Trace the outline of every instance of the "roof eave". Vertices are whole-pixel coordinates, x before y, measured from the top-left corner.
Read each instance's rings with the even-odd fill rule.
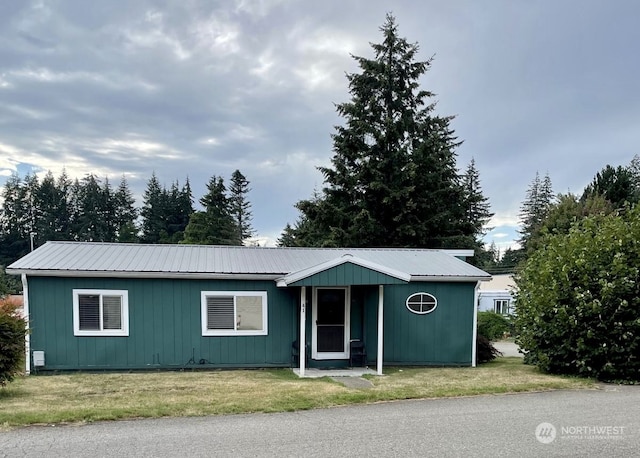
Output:
[[[226,279],[249,280],[276,280],[282,277],[282,273],[258,273],[254,274],[236,273],[218,273],[196,272],[142,272],[120,271],[97,271],[75,270],[50,270],[28,269],[7,269],[7,273],[14,275],[26,274],[28,276],[63,277],[97,277],[104,278],[108,277],[115,278],[152,278],[175,279],[202,279],[217,280]]]
[[[487,281],[491,280],[491,276],[467,276],[445,275],[437,275],[425,276],[415,275],[411,277],[411,282],[470,282]]]

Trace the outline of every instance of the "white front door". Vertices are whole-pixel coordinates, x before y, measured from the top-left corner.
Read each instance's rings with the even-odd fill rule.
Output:
[[[348,345],[350,336],[349,315],[349,289],[345,287],[318,287],[314,289],[313,301],[312,358],[320,360],[327,359],[348,359]]]

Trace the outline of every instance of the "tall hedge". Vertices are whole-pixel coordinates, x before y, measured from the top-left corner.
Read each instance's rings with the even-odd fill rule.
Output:
[[[546,372],[593,377],[603,380],[640,380],[640,212],[640,207],[604,216],[593,216],[576,223],[566,235],[549,236],[540,248],[529,259],[516,279],[516,341],[526,353],[525,362],[535,364]]]
[[[19,304],[7,299],[0,299],[0,386],[4,386],[13,380],[15,376],[22,372],[22,362],[24,361],[25,347],[25,343],[26,323],[19,310]]]

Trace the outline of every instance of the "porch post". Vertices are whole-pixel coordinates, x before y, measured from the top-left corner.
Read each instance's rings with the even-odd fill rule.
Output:
[[[377,342],[377,375],[383,375],[382,369],[383,367],[383,318],[384,296],[384,289],[383,285],[379,285],[378,317]]]
[[[306,287],[302,285],[300,299],[301,305],[300,314],[299,353],[299,362],[300,366],[299,371],[299,377],[305,377],[306,349]]]

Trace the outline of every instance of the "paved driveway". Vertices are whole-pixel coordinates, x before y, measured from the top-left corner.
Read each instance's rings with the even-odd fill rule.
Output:
[[[503,356],[508,357],[524,357],[524,355],[518,351],[518,346],[514,342],[505,340],[501,341],[493,342],[494,347],[501,352]]]
[[[8,457],[91,457],[114,456],[156,457],[197,456],[335,457],[382,456],[580,456],[637,457],[640,443],[640,386],[608,387],[598,390],[570,391],[396,402],[288,413],[107,422],[78,426],[55,426],[33,427],[0,433],[0,455]]]

